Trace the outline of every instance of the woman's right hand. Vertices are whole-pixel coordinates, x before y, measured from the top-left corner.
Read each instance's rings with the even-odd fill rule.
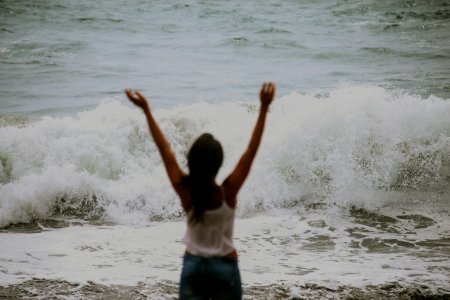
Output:
[[[149,108],[146,98],[141,94],[137,91],[134,91],[130,89],[125,89],[125,93],[130,101],[144,110]]]
[[[268,107],[271,103],[273,100],[275,94],[276,88],[275,84],[272,82],[265,82],[262,86],[260,92],[260,96],[261,106],[264,107]]]

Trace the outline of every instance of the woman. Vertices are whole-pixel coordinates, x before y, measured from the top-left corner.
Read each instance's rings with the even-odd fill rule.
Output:
[[[180,284],[180,299],[242,299],[242,290],[237,258],[237,253],[232,240],[235,211],[237,204],[237,195],[248,174],[260,143],[269,106],[273,99],[276,87],[272,82],[263,83],[260,93],[261,108],[250,142],[235,168],[220,186],[216,182],[216,175],[222,163],[223,157],[222,146],[209,134],[203,134],[194,143],[188,153],[188,162],[189,174],[183,174],[169,145],[152,114],[145,97],[138,92],[127,89],[125,92],[129,100],[141,108],[145,113],[151,134],[162,157],[167,172],[172,185],[181,200],[182,206],[187,216],[187,230],[184,240],[186,247]]]

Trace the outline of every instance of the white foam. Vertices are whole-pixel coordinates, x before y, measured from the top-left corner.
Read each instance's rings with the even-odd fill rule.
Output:
[[[288,207],[306,203],[321,202],[346,206],[358,203],[364,206],[377,208],[394,203],[396,198],[404,200],[403,190],[414,196],[411,202],[428,201],[434,190],[436,202],[445,200],[450,170],[450,101],[433,97],[426,99],[373,86],[344,86],[324,96],[293,94],[278,98],[271,108],[262,144],[249,178],[240,194],[239,216],[248,216],[273,207]],[[102,102],[96,109],[80,113],[76,116],[60,118],[46,117],[34,123],[22,127],[8,126],[0,128],[0,183],[0,226],[48,217],[62,198],[73,206],[93,197],[105,209],[105,218],[122,223],[146,224],[152,218],[165,219],[179,215],[181,211],[176,195],[171,188],[159,156],[151,139],[143,116],[139,111],[116,100]],[[218,176],[220,182],[232,170],[247,144],[256,119],[257,104],[226,102],[215,104],[201,103],[154,111],[183,169],[186,163],[184,157],[191,142],[202,132],[211,132],[222,142],[225,153],[224,165]]]
[[[307,283],[315,283],[332,288],[341,285],[361,287],[366,285],[393,282],[422,284],[426,283],[430,288],[445,287],[448,283],[448,273],[439,271],[446,267],[445,257],[409,254],[407,250],[383,253],[367,251],[363,246],[356,248],[351,246],[352,238],[346,231],[345,221],[337,216],[325,221],[322,213],[303,213],[308,218],[302,218],[284,211],[280,215],[260,216],[248,219],[240,219],[236,221],[235,243],[240,255],[240,269],[244,285],[285,284],[303,285]],[[106,226],[73,226],[57,230],[53,229],[35,234],[15,234],[1,233],[0,286],[20,282],[34,277],[38,278],[59,279],[80,283],[92,281],[104,284],[120,284],[135,285],[139,282],[152,283],[168,280],[178,282],[181,269],[181,258],[185,249],[181,239],[185,226],[184,222],[156,222],[144,227],[124,225]],[[316,247],[309,248],[317,236],[328,237],[330,246],[322,250]],[[322,224],[323,226],[314,225],[311,221]],[[378,237],[375,232],[372,238]]]

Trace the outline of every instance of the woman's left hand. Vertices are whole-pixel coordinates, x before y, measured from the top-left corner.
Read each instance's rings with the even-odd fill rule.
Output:
[[[147,99],[141,94],[138,91],[134,91],[130,89],[126,89],[125,92],[125,93],[130,101],[134,103],[136,105],[140,107],[144,110],[149,108],[147,101]]]
[[[275,84],[272,82],[265,82],[262,86],[260,92],[260,101],[262,106],[268,108],[271,103],[273,100],[275,94],[276,88]]]

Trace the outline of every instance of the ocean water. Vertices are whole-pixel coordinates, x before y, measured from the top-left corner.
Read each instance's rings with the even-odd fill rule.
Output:
[[[374,299],[430,295],[450,297],[450,1],[200,1],[165,2],[137,1],[0,1],[0,295],[23,298],[101,298],[100,294],[132,299],[175,298],[184,247],[181,240],[186,225],[182,211],[148,131],[143,114],[125,101],[124,87],[140,88],[147,98],[183,169],[188,145],[202,132],[211,132],[221,141],[226,156],[218,177],[219,182],[228,175],[245,149],[258,113],[258,90],[263,80],[272,80],[278,85],[277,96],[270,111],[262,144],[250,175],[239,195],[235,234],[245,295],[247,299],[336,298],[359,295]]]

